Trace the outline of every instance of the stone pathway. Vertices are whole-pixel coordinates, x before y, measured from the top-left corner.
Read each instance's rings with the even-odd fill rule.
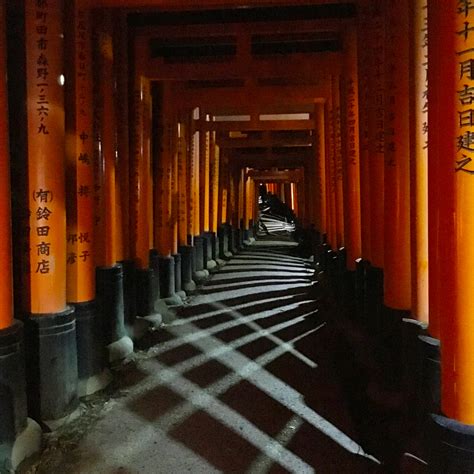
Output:
[[[119,372],[118,386],[111,392],[89,400],[90,407],[86,414],[61,432],[51,435],[43,458],[22,472],[67,473],[247,473],[362,473],[381,472],[378,462],[363,450],[357,441],[331,355],[336,339],[329,313],[318,306],[319,284],[309,262],[297,256],[295,244],[288,241],[257,241],[215,274],[186,305],[178,309],[176,321],[142,340],[133,364]]]

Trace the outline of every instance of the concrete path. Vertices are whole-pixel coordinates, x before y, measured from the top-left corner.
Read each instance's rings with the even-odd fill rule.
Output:
[[[337,343],[329,312],[318,308],[319,285],[309,262],[298,257],[293,242],[257,241],[215,274],[187,304],[179,309],[177,321],[147,336],[133,362],[119,372],[118,385],[113,392],[86,401],[89,407],[85,414],[61,432],[51,435],[43,458],[23,472],[71,473],[267,473],[362,473],[381,472],[378,463],[362,450],[350,419],[331,355],[333,345]]]

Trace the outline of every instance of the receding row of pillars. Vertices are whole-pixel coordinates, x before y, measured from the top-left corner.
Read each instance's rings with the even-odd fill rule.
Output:
[[[365,290],[377,299],[376,324],[393,326],[409,321],[414,322],[423,344],[441,367],[434,396],[436,403],[431,409],[460,428],[474,424],[474,339],[472,286],[474,214],[472,210],[473,176],[473,86],[474,8],[469,1],[426,2],[422,0],[360,2],[357,31],[351,30],[344,35],[344,60],[341,76],[328,79],[329,90],[324,103],[315,106],[314,162],[305,169],[311,176],[306,187],[316,184],[316,191],[309,194],[315,202],[306,202],[310,224],[314,224],[326,247],[334,253],[344,247],[347,269],[356,278],[363,272]],[[445,430],[446,421],[436,421]]]
[[[226,152],[218,147],[216,132],[196,129],[196,119],[212,117],[196,106],[178,110],[173,106],[180,87],[169,83],[155,83],[140,73],[139,57],[129,50],[125,15],[107,10],[95,15],[80,2],[26,0],[19,5],[0,5],[0,108],[4,125],[0,132],[0,222],[1,226],[0,255],[3,266],[0,282],[0,407],[12,421],[4,423],[0,430],[1,460],[11,458],[15,442],[28,426],[27,415],[39,421],[60,420],[78,407],[78,397],[104,387],[110,381],[106,362],[126,357],[133,349],[136,316],[155,326],[167,321],[174,315],[168,306],[178,304],[215,267],[252,238],[258,210],[257,187],[245,167],[230,162]]]

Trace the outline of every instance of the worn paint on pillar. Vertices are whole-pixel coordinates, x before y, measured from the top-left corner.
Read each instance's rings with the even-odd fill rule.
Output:
[[[31,314],[56,313],[66,310],[66,221],[65,198],[65,164],[64,155],[65,141],[63,43],[63,2],[59,0],[52,0],[38,4],[35,0],[26,0],[25,8],[27,100],[28,164],[29,233],[29,297],[26,308]],[[92,140],[90,136],[84,136],[84,140]]]
[[[216,142],[216,134],[217,133],[213,132],[211,138],[211,164],[210,168],[211,176],[211,222],[211,231],[215,233],[218,227],[218,218],[219,196],[219,172],[220,150]]]
[[[185,132],[183,128],[183,125],[180,121],[177,125],[177,133],[178,139],[177,143],[178,173],[178,239],[179,245],[187,245],[187,236],[190,231],[188,227],[188,207],[187,203],[188,199],[187,192],[187,176],[188,172],[187,167],[186,142]]]
[[[130,224],[130,160],[129,127],[128,58],[128,41],[127,18],[125,12],[117,11],[114,18],[114,68],[116,80],[115,108],[116,112],[117,134],[117,164],[116,197],[117,206],[116,213],[117,222],[116,243],[117,261],[127,260],[131,259]]]
[[[10,159],[8,129],[8,112],[6,74],[6,40],[5,3],[0,3],[0,106],[1,122],[5,125],[0,128],[0,189],[2,189],[2,196],[0,200],[0,227],[2,234],[0,241],[0,261],[3,262],[3,270],[0,277],[0,330],[10,327],[13,321],[13,289],[12,266],[11,218],[10,189],[10,168],[9,163]]]
[[[373,12],[370,18],[372,42],[369,46],[371,59],[369,76],[368,109],[369,170],[370,184],[370,248],[372,265],[378,268],[384,268],[384,155],[385,151],[384,138],[384,103],[385,99],[384,68],[385,55],[384,32],[384,18],[383,11],[378,10]]]
[[[132,189],[133,192],[131,205],[132,215],[132,245],[133,257],[138,268],[148,268],[149,242],[150,225],[149,216],[149,186],[150,164],[150,145],[149,124],[151,120],[151,113],[150,102],[147,98],[150,96],[149,84],[149,80],[139,74],[135,79],[133,102],[134,130],[133,134]]]
[[[373,59],[370,56],[370,48],[367,48],[367,44],[371,41],[367,8],[361,6],[357,35],[357,40],[359,99],[359,140],[360,146],[359,150],[360,170],[360,201],[361,223],[361,256],[366,260],[371,261],[371,209],[370,188],[371,190],[369,155],[369,129],[368,122],[369,114],[368,110],[369,98],[369,79],[370,69],[367,64]]]
[[[343,180],[343,164],[342,153],[341,130],[341,118],[340,95],[340,76],[332,76],[333,117],[334,141],[334,163],[335,169],[336,191],[336,240],[338,248],[344,247],[345,243],[344,234],[344,203]]]
[[[443,379],[442,408],[446,415],[466,424],[474,424],[474,302],[472,297],[474,289],[474,278],[472,270],[474,263],[474,249],[472,242],[474,235],[474,214],[472,208],[474,197],[474,28],[474,6],[469,2],[452,1],[446,2],[451,6],[448,15],[455,15],[454,29],[447,29],[455,40],[454,50],[448,56],[455,59],[454,71],[456,81],[451,89],[449,106],[456,111],[455,124],[455,135],[452,139],[450,155],[439,155],[442,161],[447,156],[451,157],[451,173],[454,173],[454,213],[455,219],[454,248],[454,278],[456,297],[454,315],[451,307],[449,326],[446,320],[448,311],[443,308],[441,332],[442,364],[447,365],[443,371],[447,377]],[[446,172],[446,180],[450,180],[450,174]],[[443,165],[440,172],[446,171]],[[450,136],[448,129],[446,136]]]
[[[411,306],[410,200],[410,137],[409,108],[409,39],[408,0],[399,0],[388,5],[386,13],[386,53],[385,138],[385,179],[384,274],[384,304],[392,309],[409,310]]]
[[[428,181],[428,79],[427,75],[428,57],[428,23],[427,0],[413,0],[410,4],[410,16],[413,20],[410,33],[411,37],[410,45],[411,51],[411,73],[413,78],[410,99],[410,127],[412,131],[410,138],[411,170],[411,237],[412,259],[412,313],[415,318],[424,322],[428,322],[428,197],[427,193]]]
[[[68,5],[66,40],[68,55],[66,59],[68,80],[66,84],[66,131],[67,191],[67,301],[75,303],[91,301],[95,298],[94,222],[94,211],[93,124],[92,61],[92,52],[90,10],[81,8],[77,1]]]
[[[359,148],[359,124],[357,54],[357,37],[355,28],[349,28],[344,39],[345,51],[344,62],[345,66],[344,85],[344,95],[343,129],[344,143],[343,154],[345,178],[344,183],[344,216],[345,246],[347,254],[347,268],[354,272],[356,268],[356,259],[361,257],[361,231],[360,208],[360,171]]]
[[[98,49],[97,68],[98,76],[97,93],[95,100],[97,111],[97,122],[99,145],[99,151],[97,167],[98,174],[96,184],[99,188],[100,199],[98,213],[98,230],[96,234],[96,241],[103,241],[99,246],[100,250],[96,251],[96,263],[101,266],[112,267],[116,262],[116,211],[116,189],[115,182],[116,136],[114,84],[111,78],[113,74],[113,59],[112,22],[111,13],[103,10],[98,21],[97,45]]]

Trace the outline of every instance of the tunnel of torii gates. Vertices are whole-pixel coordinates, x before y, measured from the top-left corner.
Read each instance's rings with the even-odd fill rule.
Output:
[[[332,1],[174,0],[13,0],[0,3],[0,114],[0,262],[0,368],[1,456],[14,465],[37,448],[20,443],[37,429],[35,421],[53,422],[75,411],[79,397],[103,388],[109,381],[107,365],[133,351],[133,328],[137,318],[157,326],[170,315],[167,305],[177,304],[220,262],[253,238],[258,217],[258,187],[261,182],[295,210],[322,271],[336,265],[361,318],[396,348],[417,344],[424,379],[432,380],[424,402],[441,444],[455,452],[459,437],[472,436],[474,421],[474,164],[474,5],[469,1],[392,0],[345,2]],[[417,367],[418,361],[407,359],[403,364]]]

